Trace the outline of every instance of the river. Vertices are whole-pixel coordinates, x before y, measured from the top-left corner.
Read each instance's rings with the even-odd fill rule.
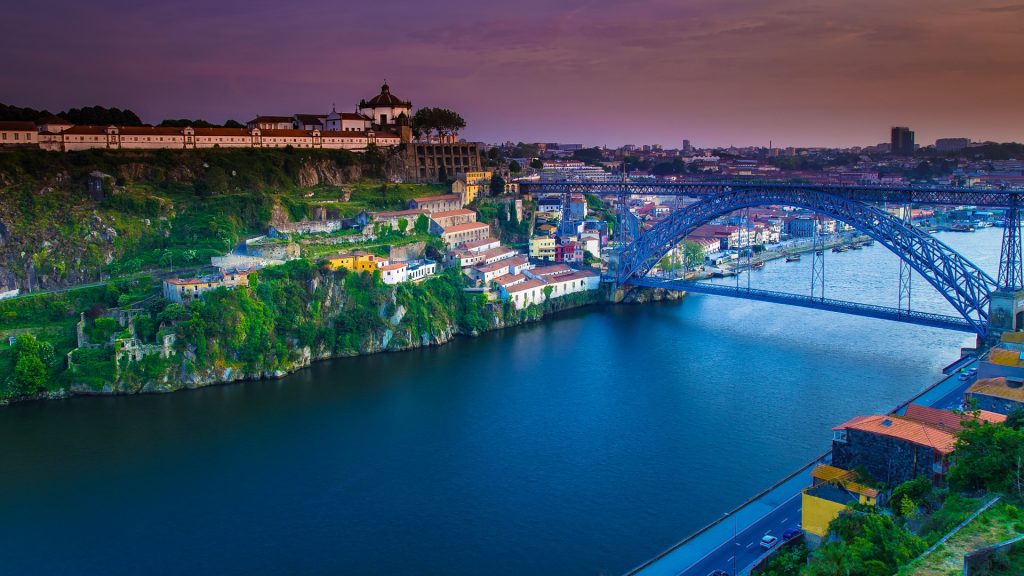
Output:
[[[973,337],[966,334],[735,299],[694,295],[679,303],[596,307],[570,312],[531,326],[468,338],[434,349],[325,362],[281,380],[239,384],[159,396],[86,398],[24,404],[0,409],[0,574],[619,574],[654,555],[828,448],[831,426],[857,414],[886,410],[928,385]],[[878,244],[863,250],[826,256],[827,295],[893,306],[897,299],[897,259]],[[772,262],[751,276],[752,287],[806,292],[810,281],[810,257],[798,263]],[[1001,229],[989,229],[970,234],[943,233],[940,238],[995,275]],[[919,277],[914,286],[915,308],[949,313],[948,305]]]

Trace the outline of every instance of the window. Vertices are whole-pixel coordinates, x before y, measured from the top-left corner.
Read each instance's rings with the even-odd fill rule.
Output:
[[[847,430],[843,429],[844,430],[838,430],[834,431],[833,441],[838,442],[842,442],[844,443],[848,441],[847,434]]]

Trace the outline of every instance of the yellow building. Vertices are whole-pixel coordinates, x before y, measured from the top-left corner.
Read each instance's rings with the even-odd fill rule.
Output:
[[[529,254],[531,258],[554,261],[556,254],[556,243],[554,238],[550,237],[532,237],[529,243]]]
[[[878,491],[852,481],[852,473],[843,469],[826,465],[820,465],[812,471],[812,486],[804,490],[801,497],[802,501],[801,522],[802,529],[808,534],[822,538],[826,536],[829,525],[847,506],[855,504],[874,506],[877,501]]]
[[[467,172],[464,177],[456,180],[452,183],[452,193],[461,195],[462,199],[463,205],[469,204],[479,196],[486,193],[489,189],[493,172],[489,171],[475,171],[473,172]]]
[[[388,260],[370,253],[362,251],[354,251],[356,252],[344,253],[326,257],[327,267],[331,270],[337,270],[343,268],[352,271],[361,272],[365,271],[372,272],[388,264]]]

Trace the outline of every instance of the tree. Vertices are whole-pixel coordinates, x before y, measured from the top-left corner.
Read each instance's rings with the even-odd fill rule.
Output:
[[[74,124],[110,125],[131,126],[142,126],[142,120],[130,109],[106,108],[99,106],[92,107],[72,108],[57,115]]]
[[[586,148],[574,151],[571,157],[575,160],[590,164],[600,164],[604,159],[603,152],[600,148]]]
[[[414,224],[414,232],[418,235],[426,235],[429,231],[429,220],[425,214],[420,214],[417,218]]]
[[[704,248],[699,244],[695,242],[687,240],[684,246],[684,261],[688,269],[693,269],[698,267],[703,264],[706,256]]]
[[[27,334],[18,337],[14,347],[15,363],[13,385],[13,391],[18,395],[27,395],[34,394],[44,389],[49,382],[49,377],[47,369],[40,354],[44,347],[34,336]],[[49,352],[52,356],[52,346]]]
[[[505,185],[505,181],[496,171],[492,176],[490,183],[490,192],[492,196],[500,195],[504,193]]]
[[[536,158],[530,162],[529,166],[536,170],[542,170],[544,166],[543,160]]]
[[[466,126],[465,120],[456,112],[447,109],[426,107],[418,109],[411,121],[411,128],[418,138],[435,134],[442,139],[454,139],[458,132]]]
[[[951,487],[962,490],[975,490],[982,489],[994,492],[1015,491],[1015,466],[1019,459],[1024,462],[1024,432],[1004,425],[969,420],[964,422],[964,428],[958,433],[955,451],[956,458],[948,476]]]
[[[233,119],[228,119],[224,124],[224,128],[243,128],[246,126]]]
[[[409,223],[408,219],[402,218],[398,218],[397,224],[399,231],[404,235],[408,227]]]
[[[1024,408],[1016,408],[1009,413],[1004,423],[1004,425],[1015,430],[1021,430],[1024,426]]]
[[[518,162],[513,160],[508,163],[508,169],[510,174],[516,174],[522,172],[522,168]]]

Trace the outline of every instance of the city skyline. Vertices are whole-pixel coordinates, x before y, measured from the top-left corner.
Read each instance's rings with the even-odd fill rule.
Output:
[[[22,4],[7,9],[12,21],[47,22],[44,32],[31,25],[13,28],[0,42],[10,61],[0,72],[5,104],[58,110],[95,104],[131,108],[147,122],[179,117],[246,121],[259,114],[313,113],[353,109],[359,99],[373,96],[386,78],[397,95],[419,106],[444,106],[460,112],[467,119],[466,139],[485,141],[564,141],[588,145],[657,144],[676,149],[687,138],[696,146],[868,146],[887,141],[891,126],[911,126],[922,145],[943,137],[968,137],[975,140],[1020,141],[1023,114],[1015,102],[1024,80],[1008,72],[1024,66],[1024,5],[982,1],[968,7],[948,1],[820,7],[791,1],[769,7],[755,2],[691,2],[684,6],[653,0],[624,6],[611,2],[519,3],[516,10],[450,0],[442,7],[402,1],[344,7],[314,0],[280,8],[269,2],[224,2],[215,7],[196,2],[136,5],[113,1],[87,6],[58,0],[43,6]],[[886,20],[875,17],[884,6]]]

